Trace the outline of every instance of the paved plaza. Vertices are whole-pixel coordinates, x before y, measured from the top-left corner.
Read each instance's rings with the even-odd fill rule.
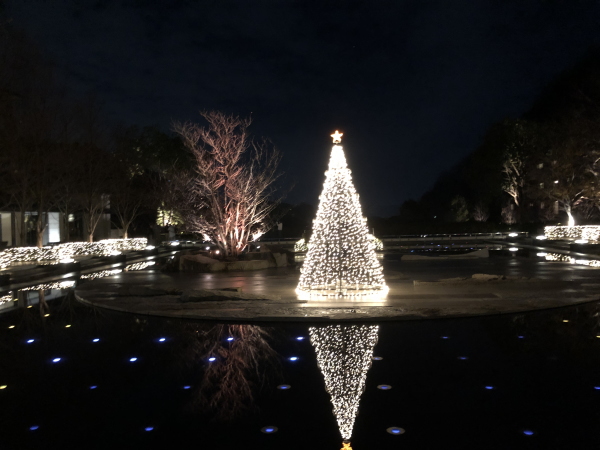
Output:
[[[478,259],[444,259],[432,257],[424,260],[404,261],[393,255],[388,255],[393,259],[383,259],[385,279],[390,289],[386,299],[378,301],[351,301],[340,299],[299,299],[295,291],[300,272],[298,268],[281,268],[250,272],[206,273],[163,273],[156,271],[131,272],[84,283],[76,289],[77,298],[85,303],[99,307],[139,314],[212,320],[243,321],[330,321],[409,320],[511,313],[568,306],[600,299],[600,269],[574,264],[545,261],[539,258],[507,257],[494,257]]]

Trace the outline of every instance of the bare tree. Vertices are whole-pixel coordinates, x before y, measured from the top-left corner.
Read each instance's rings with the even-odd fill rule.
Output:
[[[57,117],[62,105],[62,97],[55,82],[51,65],[41,57],[33,45],[22,36],[0,24],[0,177],[2,181],[0,188],[4,203],[20,213],[19,223],[20,245],[26,244],[26,217],[35,218],[36,244],[42,246],[44,233],[47,226],[48,213],[54,205],[55,197],[55,188],[60,160],[56,143],[57,133]]]
[[[145,208],[151,199],[150,190],[151,190],[150,181],[143,171],[131,170],[132,166],[118,157],[118,155],[114,155],[115,168],[110,187],[110,207],[112,212],[116,218],[116,225],[123,231],[123,238],[128,238],[129,234],[129,229],[134,221],[144,212]]]
[[[237,256],[246,248],[248,242],[255,240],[268,230],[267,217],[279,202],[280,198],[274,200],[274,183],[280,175],[277,170],[281,156],[265,141],[257,143],[250,138],[248,131],[251,120],[214,111],[201,113],[208,123],[208,128],[195,123],[175,124],[174,129],[181,137],[185,145],[194,155],[196,177],[193,188],[186,200],[188,214],[184,217],[186,224],[192,231],[201,233],[219,246],[226,255]]]
[[[456,195],[451,201],[450,205],[451,217],[453,221],[458,222],[465,222],[469,219],[469,215],[468,206],[465,198],[460,195]]]
[[[518,153],[507,153],[503,162],[502,169],[504,176],[502,188],[513,200],[516,206],[519,207],[521,202],[522,192],[524,185],[524,172],[525,164],[523,156]]]
[[[578,217],[588,222],[594,220],[598,218],[598,205],[593,201],[589,199],[585,199],[579,203],[576,208],[576,212]]]
[[[515,224],[517,220],[516,215],[515,208],[513,204],[509,204],[502,208],[501,213],[502,218],[503,222],[509,225]]]
[[[181,168],[177,162],[159,170],[153,184],[153,196],[156,201],[156,206],[158,210],[157,222],[162,226],[175,225],[179,225],[183,224],[184,216],[189,216],[194,214],[193,209],[196,205],[187,203],[193,190],[195,185],[195,176],[191,171]]]
[[[593,187],[597,177],[593,169],[592,156],[597,149],[598,145],[594,140],[590,140],[585,132],[581,128],[581,124],[576,120],[568,118],[560,122],[549,124],[545,134],[543,153],[539,159],[543,168],[539,173],[533,184],[538,190],[538,196],[552,202],[558,202],[559,208],[567,214],[569,226],[573,226],[575,222],[573,212],[581,203],[594,197]]]
[[[536,129],[533,124],[522,120],[512,120],[506,122],[508,126],[508,139],[504,153],[502,164],[503,181],[501,189],[511,197],[516,208],[511,211],[515,221],[520,220],[521,211],[523,204],[523,196],[526,183],[528,163],[532,152],[535,147],[535,143],[534,138]]]
[[[475,206],[473,212],[473,219],[478,222],[486,222],[489,218],[489,211],[488,207],[481,202],[478,202]]]
[[[102,216],[110,206],[109,193],[114,170],[111,164],[111,156],[107,149],[109,145],[106,131],[103,126],[100,116],[100,107],[94,97],[89,97],[78,106],[78,121],[79,135],[77,140],[76,163],[75,171],[76,179],[74,186],[76,187],[75,198],[77,206],[83,213],[84,233],[87,241],[92,242],[96,228]]]
[[[539,216],[543,223],[545,223],[554,222],[556,218],[556,212],[555,214],[553,203],[548,206],[540,208],[539,215]]]

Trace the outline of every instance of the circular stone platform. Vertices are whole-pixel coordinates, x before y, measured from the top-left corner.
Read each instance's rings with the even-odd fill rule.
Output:
[[[432,258],[427,260],[409,261],[384,261],[384,274],[390,290],[385,301],[299,300],[295,292],[299,274],[299,269],[280,268],[259,271],[211,274],[193,274],[185,273],[167,274],[154,271],[129,272],[84,283],[76,288],[75,294],[80,301],[89,305],[138,314],[206,320],[233,321],[370,321],[442,318],[511,313],[560,307],[600,300],[600,269],[561,263],[535,261],[524,258],[490,258],[478,260],[445,260]]]

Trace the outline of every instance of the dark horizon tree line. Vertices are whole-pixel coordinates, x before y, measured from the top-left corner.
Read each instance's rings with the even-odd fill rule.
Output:
[[[591,223],[600,219],[600,192],[598,186],[600,171],[600,49],[591,49],[587,56],[575,66],[561,74],[543,90],[529,110],[519,118],[508,118],[492,125],[486,132],[480,145],[469,155],[448,171],[441,174],[433,187],[418,200],[407,200],[399,209],[398,223],[467,222],[490,222],[514,225],[556,224]]]

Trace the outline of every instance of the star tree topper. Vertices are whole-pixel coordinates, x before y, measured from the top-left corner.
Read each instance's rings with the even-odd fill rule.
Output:
[[[340,132],[336,130],[334,134],[330,135],[333,139],[333,143],[336,144],[342,143],[341,142],[341,138],[343,135],[343,133],[338,133]]]

